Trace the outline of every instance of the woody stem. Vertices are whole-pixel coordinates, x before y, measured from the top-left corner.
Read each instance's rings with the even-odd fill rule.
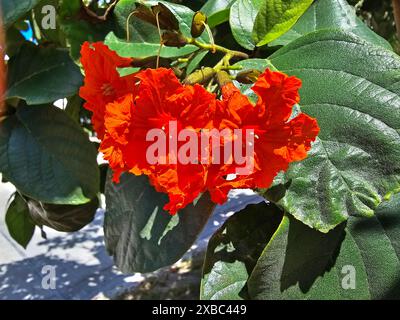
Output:
[[[397,32],[397,36],[400,40],[400,0],[392,0],[393,12],[394,15]]]

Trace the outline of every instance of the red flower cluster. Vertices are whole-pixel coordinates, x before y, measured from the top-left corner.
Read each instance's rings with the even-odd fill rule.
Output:
[[[226,201],[228,192],[235,188],[268,188],[278,172],[287,170],[289,163],[304,159],[319,131],[316,120],[302,113],[290,121],[293,106],[299,102],[300,79],[266,69],[252,88],[259,98],[255,105],[231,83],[222,87],[222,101],[199,85],[182,85],[170,69],[147,69],[125,77],[120,77],[117,68],[129,66],[133,60],[120,57],[102,43],[84,44],[82,48],[82,62],[85,72],[85,83],[79,94],[86,100],[85,107],[93,113],[92,122],[101,142],[100,150],[114,172],[114,181],[118,183],[121,172],[129,172],[136,175],[146,174],[157,191],[167,193],[171,201],[163,208],[173,214],[192,202],[202,193],[208,191],[213,201],[220,204]],[[186,129],[192,131],[194,135],[200,135],[203,130],[250,129],[254,130],[254,169],[251,174],[238,176],[228,181],[227,176],[235,173],[240,166],[234,162],[218,164],[201,162],[184,164],[170,160],[177,155],[170,153],[164,155],[165,161],[151,165],[146,158],[146,151],[153,143],[146,141],[146,134],[154,128],[161,129],[170,137],[169,126],[170,121],[177,123],[177,130]],[[178,142],[178,148],[185,142]],[[167,144],[173,143],[167,140]]]

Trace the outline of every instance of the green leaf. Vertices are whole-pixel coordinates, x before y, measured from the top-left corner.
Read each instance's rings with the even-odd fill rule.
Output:
[[[79,124],[80,122],[80,114],[82,107],[83,103],[83,99],[78,95],[74,95],[74,96],[68,98],[67,100],[67,104],[65,108],[65,112],[77,123]]]
[[[108,34],[105,40],[105,44],[112,50],[116,51],[120,56],[124,57],[128,57],[143,58],[153,56],[157,56],[158,52],[159,52],[160,44],[158,43],[139,42],[137,43],[127,42],[116,37],[114,33],[112,32]],[[188,45],[181,48],[169,47],[164,46],[162,47],[160,56],[166,58],[174,58],[182,56],[187,55],[199,49],[192,45]]]
[[[238,43],[243,47],[249,50],[253,50],[255,46],[252,36],[252,32],[254,27],[255,20],[259,10],[264,0],[237,0],[231,7],[229,20],[233,36]]]
[[[190,74],[198,67],[200,63],[205,57],[209,52],[210,51],[205,51],[201,52],[198,52],[190,61],[187,66],[186,70],[186,74]]]
[[[73,95],[77,92],[82,83],[82,76],[78,67],[73,63],[66,50],[50,48],[40,48],[31,44],[27,44],[20,49],[19,53],[10,59],[9,64],[8,85],[7,98],[17,97],[26,100],[27,104],[40,104],[52,102],[58,99]]]
[[[270,43],[271,46],[276,45],[285,45],[298,38],[311,32],[326,29],[340,29],[344,31],[352,32],[365,40],[388,49],[392,50],[391,46],[386,40],[375,33],[359,18],[357,16],[354,8],[348,4],[346,0],[319,0],[314,3],[291,29],[281,37]]]
[[[35,107],[19,106],[15,114],[2,121],[0,129],[0,172],[25,195],[41,202],[55,204],[67,204],[76,205],[86,203],[95,197],[99,190],[99,173],[96,159],[97,153],[84,132],[65,112],[53,106],[44,105]]]
[[[285,196],[279,203],[284,209],[306,224],[325,233],[347,219],[351,215],[371,216],[379,204],[392,193],[400,191],[400,141],[399,137],[400,123],[400,58],[392,52],[373,45],[352,34],[339,31],[325,30],[307,35],[282,48],[270,57],[273,65],[283,72],[298,76],[303,82],[300,105],[303,112],[317,118],[321,131],[307,158],[301,162],[291,164],[282,182],[288,186]],[[252,69],[259,63],[258,69],[264,71],[267,60],[253,59]]]
[[[29,209],[24,199],[17,193],[16,193],[13,200],[10,204],[8,208],[6,213],[5,220],[8,230],[12,238],[19,244],[23,247],[26,248],[33,236],[35,228],[35,224],[31,220],[29,213]]]
[[[235,214],[227,220],[224,224],[212,237],[209,242],[203,272],[203,276],[201,290],[201,299],[210,300],[234,300],[247,298],[246,285],[247,280],[265,246],[268,242],[279,225],[282,218],[282,213],[280,209],[274,205],[263,202],[255,205],[250,205],[241,211]]]
[[[327,234],[323,234],[306,226],[290,216],[286,216],[272,239],[258,261],[248,282],[248,291],[252,299],[383,299],[400,299],[400,195],[396,195],[391,201],[380,206],[373,218],[350,217],[347,223],[342,224]]]
[[[400,190],[400,71],[400,58],[394,53],[371,44],[352,34],[338,31],[319,31],[298,39],[271,56],[271,61],[279,70],[298,77],[304,82],[300,94],[302,111],[316,118],[321,129],[319,137],[307,159],[291,166],[285,177],[292,182],[286,194],[280,203],[286,211],[305,223],[322,231],[328,231],[351,215],[371,216],[385,197]]]
[[[229,13],[231,5],[237,0],[208,0],[200,10],[202,12],[207,15],[208,25],[212,28],[229,20]]]
[[[146,176],[137,177],[131,174],[123,174],[120,184],[114,184],[109,177],[106,186],[106,196],[107,210],[104,227],[106,246],[109,253],[114,256],[115,263],[123,273],[150,272],[172,264],[179,260],[192,245],[203,228],[212,212],[214,205],[207,195],[203,195],[196,203],[187,207],[174,216],[170,215],[162,209],[169,199],[165,194],[156,192],[150,184]]]
[[[257,46],[262,46],[276,39],[288,31],[308,8],[312,4],[313,0],[264,0],[257,15],[254,25],[253,34],[253,38],[257,44]]]
[[[80,52],[81,46],[85,41],[94,42],[99,41],[103,41],[105,37],[111,28],[109,25],[110,23],[106,22],[108,25],[105,26],[103,25],[92,24],[86,21],[82,20],[77,20],[73,18],[68,19],[60,21],[60,28],[65,36],[67,44],[70,49],[70,55],[74,61],[78,61],[80,57]]]
[[[40,0],[2,0],[0,3],[0,11],[3,15],[3,22],[6,28],[15,22],[24,16],[40,2]]]

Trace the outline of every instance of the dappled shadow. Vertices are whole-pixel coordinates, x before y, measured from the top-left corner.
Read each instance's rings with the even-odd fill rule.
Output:
[[[249,190],[235,190],[230,193],[228,201],[224,204],[216,207],[213,214],[207,223],[204,229],[198,238],[197,245],[201,245],[205,246],[208,244],[208,240],[215,232],[215,231],[221,227],[227,218],[234,214],[234,213],[244,209],[247,205],[252,204],[257,204],[266,200],[260,196]]]
[[[0,264],[0,299],[90,299],[100,293],[106,293],[106,296],[111,297],[129,288],[138,286],[142,280],[139,274],[132,277],[119,273],[113,265],[113,259],[107,254],[104,244],[104,238],[102,230],[103,220],[103,214],[99,213],[91,224],[80,231],[68,234],[57,233],[56,237],[50,230],[48,240],[40,239],[34,246],[38,254],[9,264]],[[238,211],[249,203],[259,202],[263,199],[249,192],[250,193],[239,193],[233,193],[226,204],[217,207],[191,251],[198,251],[207,245],[209,237],[216,231],[233,211]],[[54,266],[56,271],[56,290],[43,290],[42,283],[43,275],[42,270],[45,265]],[[176,282],[181,281],[180,274]],[[196,284],[192,283],[193,289]]]
[[[119,285],[123,285],[125,276],[120,275],[112,266],[112,260],[107,254],[104,247],[103,236],[101,232],[102,218],[98,216],[94,222],[79,232],[52,237],[47,240],[42,240],[37,243],[38,251],[45,249],[46,253],[38,255],[8,264],[0,265],[0,299],[90,299],[100,292],[111,290]],[[42,271],[44,266],[55,267],[55,289],[44,289],[42,285],[43,276]]]

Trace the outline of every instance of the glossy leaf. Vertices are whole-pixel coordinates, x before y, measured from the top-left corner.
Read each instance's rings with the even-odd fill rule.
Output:
[[[314,2],[314,3],[291,29],[281,37],[270,43],[270,45],[286,45],[292,41],[302,36],[315,31],[326,29],[341,29],[344,31],[352,32],[365,40],[391,50],[391,45],[384,39],[374,32],[359,18],[357,16],[353,7],[348,4],[346,0],[319,0]]]
[[[141,42],[135,43],[131,42],[127,42],[116,37],[114,33],[110,33],[105,40],[105,44],[112,50],[116,51],[120,56],[127,57],[144,58],[152,56],[157,56],[160,48],[160,43],[155,43]],[[166,58],[171,58],[178,57],[190,54],[198,49],[196,46],[188,45],[181,48],[169,47],[163,46],[161,50],[160,56]]]
[[[263,0],[254,24],[253,37],[257,45],[260,46],[267,44],[276,39],[288,31],[308,8],[312,4],[313,0]]]
[[[40,48],[33,45],[29,44],[24,46],[20,49],[19,53],[10,59],[9,64],[8,84],[7,97],[10,98],[17,97],[23,99],[29,104],[40,104],[52,102],[58,99],[73,95],[77,92],[82,83],[82,76],[78,67],[74,64],[66,50],[50,48]]]
[[[233,36],[238,43],[243,47],[249,50],[254,50],[255,44],[252,35],[253,30],[256,17],[260,8],[262,4],[263,0],[236,0],[231,8],[229,20]]]
[[[31,219],[29,215],[29,209],[24,199],[17,193],[16,193],[6,212],[5,221],[9,232],[12,238],[19,244],[23,247],[26,248],[33,236],[35,228],[35,225]]]
[[[208,19],[208,23],[211,28],[215,27],[229,20],[229,13],[231,5],[237,0],[208,0],[200,10],[202,12],[207,15]]]

